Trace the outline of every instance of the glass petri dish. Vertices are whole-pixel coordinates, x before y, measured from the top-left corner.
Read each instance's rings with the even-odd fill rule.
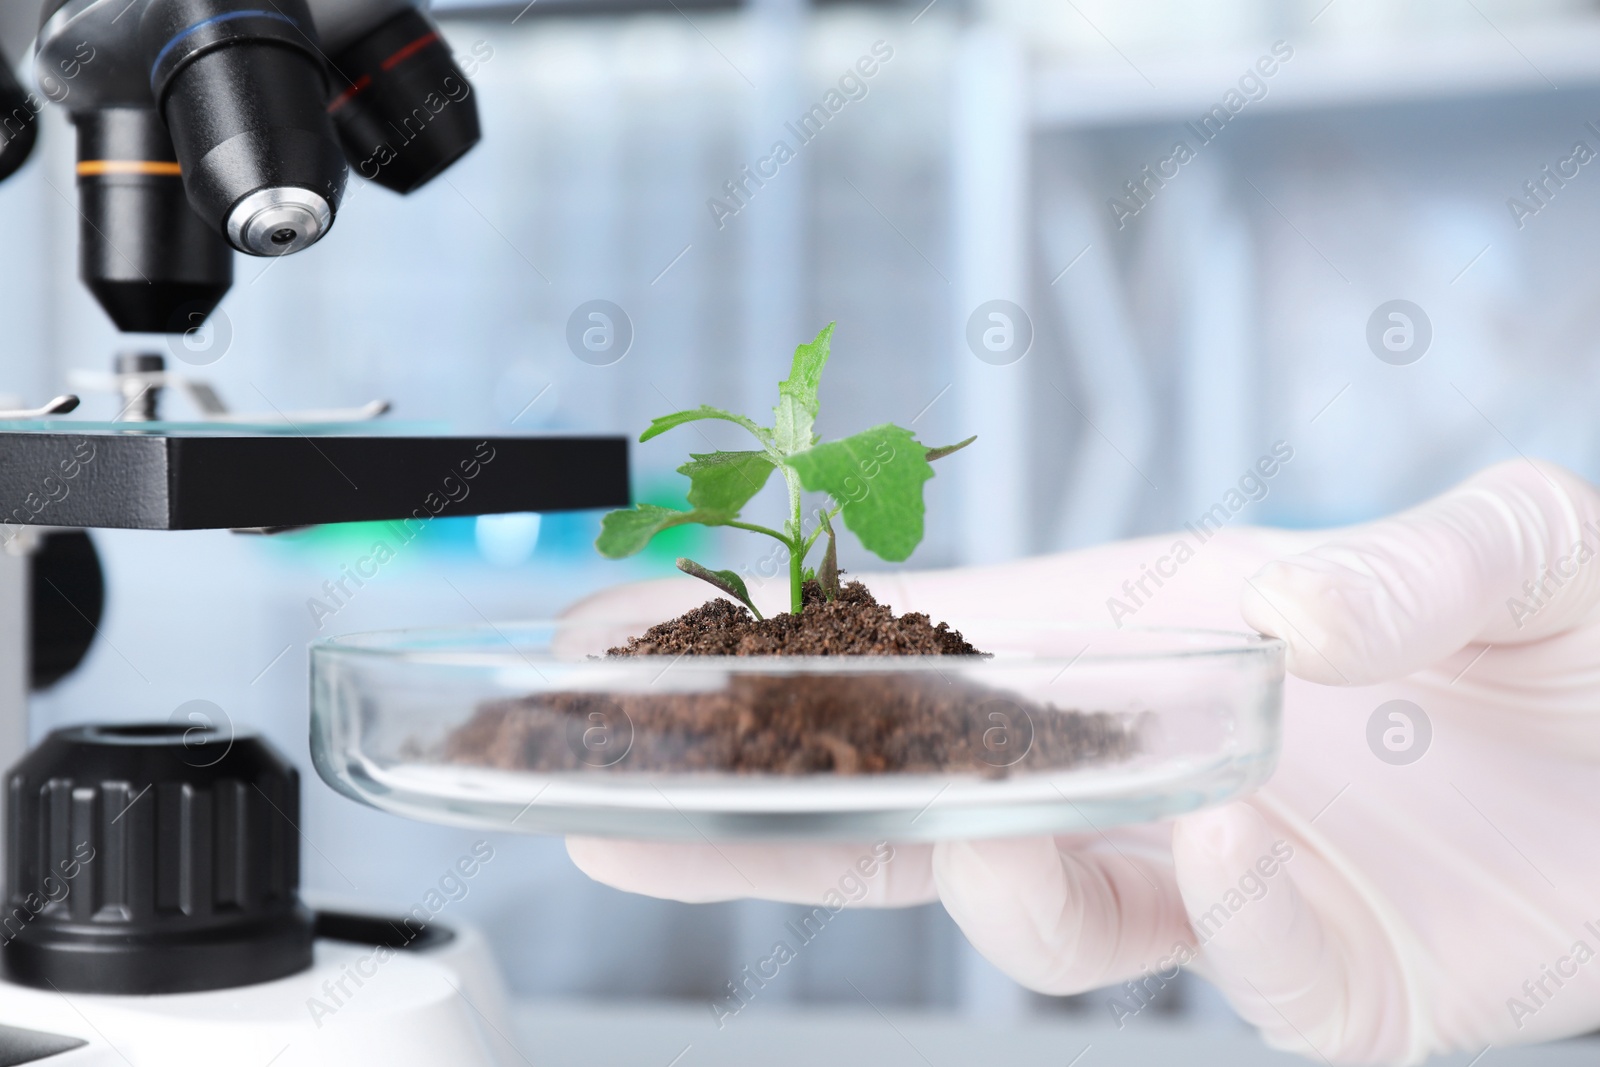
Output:
[[[964,620],[961,630],[987,656],[775,657],[604,657],[604,651],[642,629],[635,624],[582,621],[378,632],[325,639],[312,646],[311,750],[318,772],[332,787],[357,800],[406,817],[485,829],[667,840],[926,840],[1085,831],[1170,817],[1244,794],[1269,778],[1279,751],[1284,645],[1275,638],[1221,631],[1086,628]]]

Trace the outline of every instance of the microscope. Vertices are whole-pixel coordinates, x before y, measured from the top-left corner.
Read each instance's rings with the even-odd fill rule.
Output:
[[[7,0],[0,42],[13,57],[36,26],[33,67],[38,90],[24,90],[6,68],[0,79],[0,179],[18,169],[35,143],[39,111],[57,102],[76,128],[81,278],[120,330],[144,333],[183,332],[202,323],[232,285],[232,253],[279,257],[306,249],[328,235],[341,207],[351,165],[364,179],[405,195],[421,187],[464,155],[481,138],[476,101],[444,38],[425,12],[403,0],[46,0],[32,27],[17,24],[30,0]]]
[[[27,677],[58,678],[83,657],[82,646],[42,655],[36,638],[63,630],[30,614],[29,576],[43,563],[96,567],[85,529],[225,529],[263,534],[316,524],[614,507],[629,502],[627,442],[618,436],[421,436],[372,422],[387,406],[263,418],[233,415],[207,385],[167,373],[159,356],[122,355],[106,387],[126,401],[116,421],[65,420],[78,398],[65,394],[37,409],[0,411],[0,763],[5,766],[4,899],[0,903],[0,1063],[69,1067],[364,1064],[489,1067],[523,1060],[509,1040],[503,990],[483,938],[468,927],[438,925],[426,908],[393,915],[307,907],[299,895],[299,774],[265,739],[203,723],[98,723],[56,730],[27,753]],[[17,171],[34,147],[44,107],[64,107],[76,131],[80,280],[124,333],[184,334],[205,322],[231,286],[233,255],[290,256],[327,237],[345,203],[349,173],[403,195],[423,186],[470,150],[481,136],[473,91],[429,14],[409,0],[42,0],[0,0],[0,180]],[[74,603],[82,643],[97,636],[100,591],[55,573],[51,586],[84,592]],[[167,386],[184,388],[203,416],[194,424],[163,421],[157,399]],[[10,68],[32,41],[32,88]],[[29,551],[58,536],[76,537],[71,551]]]

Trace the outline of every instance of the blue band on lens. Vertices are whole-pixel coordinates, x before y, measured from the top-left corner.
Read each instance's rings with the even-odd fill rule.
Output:
[[[161,48],[152,64],[150,80],[153,93],[156,86],[156,72],[165,58],[179,43],[192,34],[210,25],[242,18],[252,17],[271,19],[284,22],[299,30],[299,25],[295,20],[277,11],[255,10],[241,10],[209,17],[180,31]]]

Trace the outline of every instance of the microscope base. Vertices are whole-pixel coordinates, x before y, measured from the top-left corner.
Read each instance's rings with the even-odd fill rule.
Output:
[[[52,1067],[349,1067],[366,1064],[388,1067],[502,1067],[522,1060],[506,1036],[512,1032],[500,979],[482,936],[469,928],[455,927],[448,934],[437,928],[427,930],[432,947],[397,949],[319,938],[311,969],[277,981],[199,993],[147,996],[73,994],[0,983],[0,1066],[45,1061]]]

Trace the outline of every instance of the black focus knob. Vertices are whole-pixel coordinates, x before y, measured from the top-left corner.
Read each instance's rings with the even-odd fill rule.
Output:
[[[298,774],[262,739],[176,723],[131,726],[80,726],[54,731],[11,770],[7,781],[5,912],[0,917],[0,972],[11,982],[68,992],[146,995],[216,989],[272,980],[311,966],[313,917],[298,899]]]
[[[320,239],[333,223],[346,182],[347,164],[326,109],[329,91],[321,48],[306,0],[276,0],[264,5],[257,0],[149,0],[140,23],[140,40],[149,64],[149,80],[159,113],[167,124],[190,202],[199,216],[242,252],[272,257],[299,251]]]

